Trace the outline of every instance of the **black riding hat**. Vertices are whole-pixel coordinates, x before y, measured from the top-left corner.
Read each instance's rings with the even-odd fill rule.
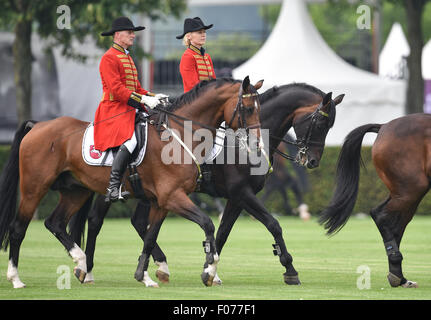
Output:
[[[130,19],[126,17],[119,17],[112,22],[111,30],[106,32],[102,32],[101,35],[104,36],[109,36],[114,34],[115,32],[120,31],[128,30],[139,31],[145,29],[145,28],[146,27],[142,26],[135,27]]]
[[[177,39],[182,39],[186,33],[190,32],[197,31],[204,29],[206,30],[211,28],[214,25],[212,24],[205,26],[201,19],[198,17],[194,17],[196,18],[189,18],[185,19],[184,24],[184,31],[182,35],[176,36]]]

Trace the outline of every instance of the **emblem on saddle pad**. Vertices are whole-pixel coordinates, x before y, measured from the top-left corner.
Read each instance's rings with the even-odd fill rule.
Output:
[[[94,145],[90,145],[89,150],[90,148],[90,154],[91,158],[95,159],[99,159],[102,155],[102,154],[99,150],[95,149]]]

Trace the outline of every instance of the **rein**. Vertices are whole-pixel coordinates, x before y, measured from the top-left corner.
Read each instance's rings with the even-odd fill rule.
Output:
[[[311,118],[311,122],[307,130],[306,136],[293,142],[270,134],[269,137],[277,140],[284,143],[296,146],[299,148],[298,154],[305,155],[306,152],[311,145],[322,146],[322,143],[316,142],[311,140],[311,135],[318,117],[321,116],[329,118],[329,114],[320,109],[324,107],[321,105],[312,113],[303,119],[300,120],[297,124],[302,123]],[[297,157],[289,155],[281,151],[276,148],[272,148],[274,152],[278,154],[284,158],[293,162],[298,163],[299,161]]]

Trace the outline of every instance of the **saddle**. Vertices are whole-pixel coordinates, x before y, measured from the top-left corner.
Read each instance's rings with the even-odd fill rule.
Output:
[[[118,150],[118,147],[109,149],[102,152],[94,148],[94,128],[93,123],[90,123],[84,133],[82,145],[82,156],[85,163],[94,166],[112,166],[113,160],[115,155]],[[137,146],[132,154],[132,158],[130,165],[137,166],[143,161],[146,151],[148,131],[148,124],[145,115],[139,113],[136,115],[135,126],[135,132],[137,140]]]

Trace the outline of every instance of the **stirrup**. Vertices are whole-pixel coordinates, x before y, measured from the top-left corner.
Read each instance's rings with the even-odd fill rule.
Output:
[[[131,194],[127,191],[122,191],[122,185],[121,183],[119,188],[114,187],[111,189],[112,188],[107,188],[107,193],[105,197],[105,202],[115,202],[119,200],[120,200],[123,202],[125,202],[128,198],[130,195]],[[118,195],[115,194],[117,191]],[[113,194],[114,192],[114,196]]]
[[[122,191],[122,186],[124,185],[120,184],[118,195],[118,200],[122,201],[123,202],[124,202],[129,198],[130,194],[131,193],[126,190],[123,192]]]

